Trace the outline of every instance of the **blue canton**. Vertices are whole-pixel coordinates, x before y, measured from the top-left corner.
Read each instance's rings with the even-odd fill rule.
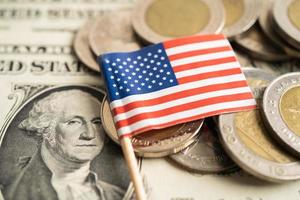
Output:
[[[159,43],[142,49],[138,51],[127,53],[114,53],[104,54],[97,58],[102,69],[101,70],[106,82],[108,91],[109,91],[111,101],[124,98],[131,95],[148,93],[156,91],[177,85],[178,83],[162,43]]]

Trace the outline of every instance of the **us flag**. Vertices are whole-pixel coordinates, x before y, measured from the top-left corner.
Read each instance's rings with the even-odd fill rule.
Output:
[[[255,108],[256,104],[242,71],[228,40],[222,34],[217,35],[209,35],[195,36],[173,40],[149,46],[138,51],[127,53],[112,53],[104,54],[98,57],[98,61],[107,87],[110,105],[114,120],[119,136],[131,136],[152,129],[156,129],[168,127],[173,125],[224,113],[247,110]]]

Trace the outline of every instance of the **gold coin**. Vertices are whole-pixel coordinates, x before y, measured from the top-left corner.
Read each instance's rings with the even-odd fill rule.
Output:
[[[280,163],[287,163],[296,161],[295,159],[277,147],[272,141],[270,137],[267,133],[267,131],[263,124],[259,111],[260,110],[251,110],[253,111],[239,112],[234,116],[235,128],[239,136],[244,144],[255,153],[260,156],[268,160]]]
[[[145,20],[148,25],[152,29],[157,33],[164,36],[171,37],[178,37],[196,34],[196,33],[200,31],[208,24],[209,18],[211,14],[209,9],[207,5],[202,1],[196,0],[156,0],[151,4],[146,12]]]
[[[300,136],[300,90],[300,86],[298,86],[287,90],[283,95],[281,98],[280,103],[280,113],[283,119],[286,124],[293,132],[299,136]]]
[[[225,8],[226,18],[225,23],[225,27],[231,26],[232,25],[238,21],[242,16],[244,12],[245,8],[244,1],[240,0],[223,0],[223,3]]]
[[[135,152],[140,156],[147,157],[161,157],[176,153],[182,150],[195,142],[197,139],[198,132],[203,124],[203,120],[197,120],[197,121],[181,124],[166,128],[162,129],[148,131],[140,134],[133,137],[131,141]],[[112,114],[111,114],[108,101],[105,99],[102,104],[102,110],[101,117],[103,126],[106,132],[111,139],[119,144],[118,139],[117,131],[114,125]]]
[[[300,30],[300,0],[295,0],[289,5],[288,10],[288,15],[293,24]]]

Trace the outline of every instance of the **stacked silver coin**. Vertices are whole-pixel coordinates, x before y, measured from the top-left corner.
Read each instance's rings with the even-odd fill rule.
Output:
[[[139,0],[135,7],[126,9],[107,12],[87,22],[77,33],[74,40],[74,50],[79,59],[88,67],[93,70],[101,73],[95,58],[103,53],[110,52],[134,51],[146,45],[178,37],[190,35],[212,33],[222,33],[228,37],[241,64],[244,68],[243,71],[257,101],[258,105],[256,110],[223,115],[178,125],[149,133],[141,134],[131,139],[137,156],[150,157],[167,157],[170,162],[186,170],[196,173],[229,173],[240,168],[257,177],[265,180],[278,182],[300,179],[300,73],[286,73],[298,67],[295,63],[300,63],[300,0],[222,0],[166,0],[162,1],[154,0]],[[118,144],[118,139],[107,99],[102,104],[102,123],[109,137]],[[289,63],[287,68],[284,63]],[[285,75],[278,77],[280,73]]]

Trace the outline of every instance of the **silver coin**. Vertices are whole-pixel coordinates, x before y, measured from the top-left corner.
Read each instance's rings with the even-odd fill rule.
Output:
[[[145,157],[160,157],[167,156],[171,154],[176,153],[184,149],[196,141],[198,135],[197,135],[203,123],[203,120],[197,120],[195,121],[177,125],[167,128],[157,130],[153,130],[134,136],[131,140],[135,153],[140,156]],[[101,116],[103,126],[106,132],[111,139],[117,143],[119,143],[116,129],[113,122],[113,118],[110,110],[108,101],[105,98],[102,103]]]
[[[300,19],[299,15],[300,5],[300,0],[275,0],[273,8],[274,24],[276,27],[276,29],[281,36],[291,45],[298,49],[300,49]]]
[[[285,52],[273,46],[268,40],[260,29],[260,28],[257,24],[253,26],[247,31],[247,32],[235,38],[236,47],[247,53],[252,57],[258,59],[268,61],[279,61],[286,60],[290,58],[289,56],[285,54]]]
[[[260,0],[223,0],[223,3],[225,8],[225,12],[226,16],[225,25],[222,31],[222,33],[226,35],[229,39],[233,39],[233,37],[238,35],[248,30],[256,21],[260,13],[262,5],[262,1]]]
[[[136,50],[140,48],[140,44],[138,42],[132,27],[131,24],[131,10],[127,9],[121,9],[123,10],[111,11],[103,14],[97,17],[94,22],[91,28],[89,35],[89,43],[94,53],[98,56],[101,54],[108,52],[119,52],[132,51]]]
[[[300,157],[300,92],[300,75],[299,71],[294,73],[290,73],[279,77],[271,83],[265,92],[263,99],[263,110],[264,118],[275,138],[279,140],[286,148],[288,150],[292,153],[298,157]]]
[[[132,23],[135,31],[142,39],[148,43],[157,43],[178,37],[181,37],[191,35],[213,33],[219,33],[223,28],[225,20],[225,15],[223,6],[221,2],[217,0],[184,0],[186,1],[178,0],[166,0],[162,1],[150,0],[145,0],[143,1],[139,1],[134,11]]]
[[[275,0],[265,0],[264,3],[263,9],[260,16],[259,17],[258,22],[259,20],[259,24],[262,30],[268,38],[276,47],[281,49],[287,54],[292,57],[296,57],[299,58],[300,56],[299,51],[290,46],[288,43],[286,43],[284,39],[282,39],[274,29],[273,25],[272,27],[273,22],[272,9],[274,1]]]
[[[259,178],[270,181],[279,182],[298,179],[300,178],[300,162],[282,149],[273,141],[263,123],[260,113],[260,108],[254,110],[222,115],[219,117],[220,139],[228,155],[243,169],[249,173]],[[272,80],[274,76],[262,70],[256,69],[247,69],[243,71],[258,103],[261,101],[265,88]]]
[[[170,159],[179,165],[187,169],[192,171],[199,172],[213,173],[222,172],[230,169],[236,166],[231,160],[225,153],[219,141],[216,131],[205,121],[199,133],[199,137],[196,142],[188,147],[184,150],[176,154],[169,156]]]
[[[96,71],[100,72],[100,69],[96,61],[96,60],[95,56],[90,48],[88,41],[88,35],[90,31],[93,21],[88,21],[77,33],[75,36],[73,43],[73,47],[76,54],[82,63],[83,63],[88,67]]]

